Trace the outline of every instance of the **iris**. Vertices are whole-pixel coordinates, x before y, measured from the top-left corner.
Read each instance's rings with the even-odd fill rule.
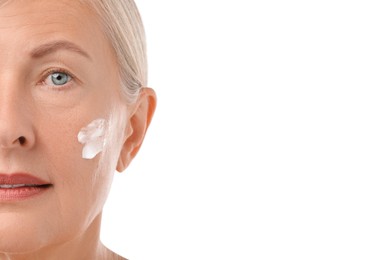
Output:
[[[63,85],[67,83],[69,81],[70,77],[70,76],[65,73],[60,72],[56,72],[56,73],[51,74],[51,80],[54,84],[55,85]]]

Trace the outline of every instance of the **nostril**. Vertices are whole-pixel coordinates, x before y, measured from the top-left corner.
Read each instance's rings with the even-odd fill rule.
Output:
[[[19,137],[18,139],[21,145],[24,145],[26,142],[26,138],[23,136]]]

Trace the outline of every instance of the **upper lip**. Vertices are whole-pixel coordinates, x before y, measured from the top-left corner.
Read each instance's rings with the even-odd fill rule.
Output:
[[[51,184],[39,178],[27,173],[20,173],[6,174],[0,173],[0,185],[14,185],[18,184],[35,185],[48,185]]]

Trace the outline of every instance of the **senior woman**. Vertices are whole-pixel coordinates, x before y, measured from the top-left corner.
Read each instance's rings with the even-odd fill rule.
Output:
[[[125,170],[140,148],[154,111],[156,98],[153,90],[146,87],[147,75],[144,34],[141,20],[134,2],[130,0],[0,0],[0,259],[124,259],[103,246],[99,238],[102,210],[107,197],[115,170],[120,172]]]

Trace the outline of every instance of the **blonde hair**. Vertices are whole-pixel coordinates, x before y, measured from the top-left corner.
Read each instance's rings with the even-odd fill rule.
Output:
[[[121,88],[126,101],[130,103],[134,101],[138,96],[140,90],[143,86],[147,86],[147,66],[146,43],[144,27],[137,6],[133,0],[90,0],[88,1],[100,17],[106,36],[110,42],[115,53],[119,67],[119,75],[121,79]]]

